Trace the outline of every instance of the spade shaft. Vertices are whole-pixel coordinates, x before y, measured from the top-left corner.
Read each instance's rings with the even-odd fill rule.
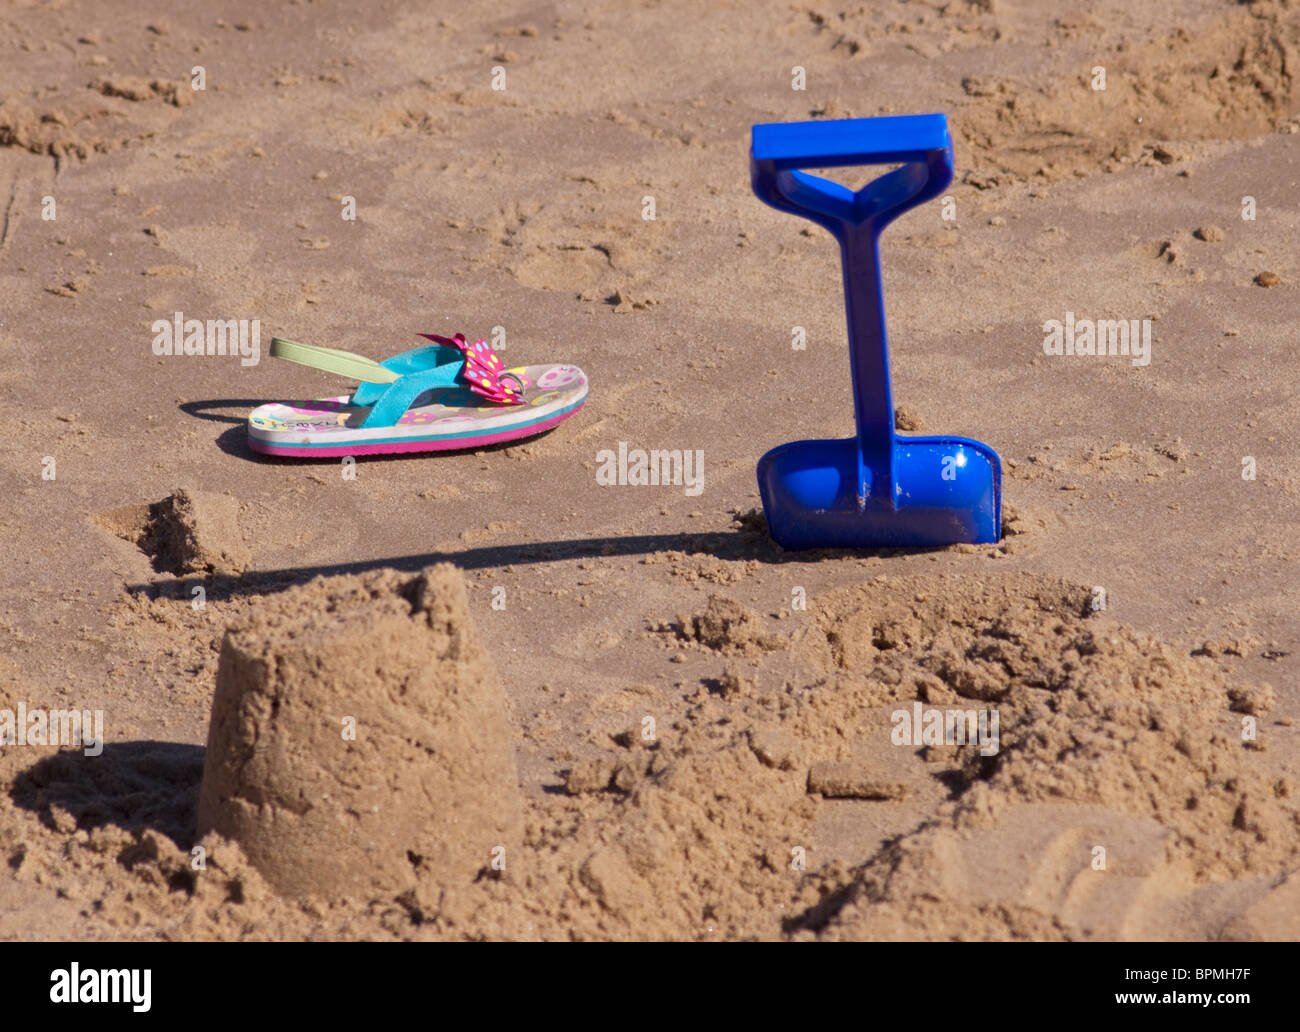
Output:
[[[864,479],[868,472],[891,484],[895,478],[894,461],[894,412],[889,364],[888,340],[879,257],[879,228],[859,225],[847,228],[840,236],[846,310],[850,347],[850,366],[855,408],[855,421]],[[870,486],[864,483],[860,497],[867,497]]]

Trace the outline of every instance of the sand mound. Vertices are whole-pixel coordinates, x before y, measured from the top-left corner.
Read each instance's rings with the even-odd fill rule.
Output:
[[[185,489],[178,489],[160,501],[152,504],[123,506],[98,515],[94,522],[115,535],[136,545],[150,558],[156,571],[179,575],[240,574],[247,568],[251,554],[243,539],[240,503],[229,496]]]
[[[774,689],[698,693],[686,715],[647,748],[633,731],[620,735],[609,757],[575,766],[565,778],[571,798],[562,814],[551,812],[532,842],[551,851],[551,874],[537,885],[563,881],[566,864],[579,869],[562,901],[570,935],[589,936],[1030,939],[1186,935],[1189,901],[1202,913],[1193,931],[1205,937],[1278,935],[1278,926],[1261,923],[1262,901],[1295,891],[1285,879],[1300,842],[1289,786],[1250,771],[1233,700],[1241,695],[1212,663],[1093,615],[1089,590],[1054,579],[1014,575],[980,586],[955,578],[883,579],[814,599],[815,625],[796,635],[794,646],[824,672],[821,679]],[[821,862],[813,843],[824,796],[871,800],[854,806],[884,807],[937,779],[950,791],[930,817],[854,869]],[[968,712],[996,710],[1000,718],[998,746],[894,744],[895,713],[918,704]],[[762,622],[731,600],[714,595],[701,613],[678,620],[696,641],[726,644],[725,626],[743,625],[758,635]],[[1107,850],[1107,865],[1096,871],[1097,845]]]
[[[199,832],[215,831],[236,841],[270,883],[290,897],[321,899],[411,893],[423,909],[436,910],[442,891],[471,881],[514,848],[520,837],[517,779],[501,687],[468,612],[463,579],[453,567],[441,565],[410,579],[390,573],[320,580],[270,599],[228,630],[223,645],[198,814]]]
[[[838,939],[1276,938],[1300,935],[1294,904],[1300,835],[1292,786],[1246,758],[1267,736],[1265,694],[1228,682],[1212,656],[1138,635],[1091,610],[1088,590],[1057,580],[1010,574],[978,585],[960,577],[882,578],[813,598],[790,638],[722,594],[673,627],[705,628],[696,645],[707,662],[737,628],[781,643],[779,652],[729,653],[724,677],[685,683],[676,715],[618,733],[601,752],[553,769],[565,792],[535,792],[520,804],[502,695],[470,620],[460,575],[443,566],[409,578],[390,571],[320,580],[258,601],[226,633],[201,796],[193,752],[149,742],[109,746],[98,763],[52,750],[0,751],[0,772],[15,806],[0,822],[0,846],[19,882],[93,902],[97,919],[122,934],[169,937]],[[998,715],[996,741],[898,740],[898,715],[917,708]],[[878,828],[851,861],[827,855],[819,844],[826,820]],[[506,871],[490,866],[495,845],[506,845]],[[1257,741],[1241,738],[1247,718],[1257,722]],[[1242,712],[1243,700],[1260,696],[1259,715]],[[356,718],[356,740],[343,737],[344,718]],[[920,801],[921,822],[902,816]]]
[[[1056,849],[1023,851],[1050,858],[1043,878],[1068,885],[1092,872],[1093,848],[1111,846],[1123,877],[1138,879],[1135,894],[1166,894],[1170,908],[1189,895],[1205,896],[1207,885],[1256,879],[1258,892],[1279,883],[1300,853],[1300,813],[1290,779],[1265,774],[1246,754],[1262,747],[1259,722],[1235,717],[1243,698],[1266,694],[1229,686],[1214,663],[1088,615],[1088,592],[1061,582],[1018,578],[990,587],[963,587],[959,582],[889,581],[832,593],[818,604],[818,627],[804,644],[842,682],[844,670],[865,676],[866,684],[838,699],[834,722],[808,704],[785,722],[787,729],[815,742],[844,720],[871,725],[871,704],[916,700],[969,713],[990,707],[999,716],[999,747],[990,755],[973,745],[925,744],[921,755],[947,766],[953,796],[922,826],[852,873],[820,883],[821,900],[801,917],[804,926],[839,938],[911,936],[970,937],[971,920],[993,920],[992,937],[1038,936],[1046,927],[1039,919],[1025,921],[1024,895],[1007,889],[1015,880],[969,858],[970,839],[989,834],[1003,853],[1041,827],[1056,827]],[[1082,892],[1090,907],[1068,893],[1038,893],[1039,916],[1059,923],[1061,933],[1082,934],[1084,922],[1121,935],[1131,899],[1102,908],[1095,885]],[[1073,816],[1016,827],[1018,810],[1026,804],[1100,807],[1103,815]],[[1120,845],[1135,834],[1117,827],[1120,819],[1145,821],[1140,848]],[[1162,908],[1149,906],[1141,934],[1161,934]],[[1200,930],[1207,936],[1223,935],[1235,909]],[[944,902],[942,920],[923,903],[930,896]]]
[[[1016,580],[990,589],[902,582],[832,593],[818,610],[827,648],[838,666],[863,671],[903,699],[910,694],[932,704],[968,708],[971,702],[996,704],[1001,741],[995,755],[961,748],[959,804],[955,814],[961,823],[976,825],[1010,800],[1066,800],[1153,818],[1177,834],[1171,849],[1186,856],[1201,877],[1236,877],[1281,869],[1300,848],[1300,816],[1290,781],[1254,772],[1245,755],[1260,746],[1259,720],[1233,717],[1247,699],[1266,699],[1267,692],[1230,686],[1214,664],[1152,638],[1088,618],[1089,593],[1064,582]]]

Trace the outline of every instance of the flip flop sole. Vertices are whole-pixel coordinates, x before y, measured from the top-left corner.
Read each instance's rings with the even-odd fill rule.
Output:
[[[315,458],[470,449],[544,433],[577,412],[586,401],[588,386],[585,374],[575,366],[530,366],[523,370],[531,386],[524,393],[525,405],[514,406],[491,405],[463,387],[435,390],[408,409],[396,426],[361,428],[368,408],[349,404],[346,397],[264,405],[252,412],[247,423],[250,449],[265,455]]]

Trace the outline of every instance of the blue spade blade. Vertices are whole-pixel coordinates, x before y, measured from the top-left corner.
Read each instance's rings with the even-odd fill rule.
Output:
[[[879,252],[881,230],[906,210],[938,195],[952,182],[954,153],[944,114],[755,125],[752,130],[751,179],[756,196],[773,207],[814,221],[833,234],[841,249],[857,434],[850,439],[796,441],[777,447],[762,457],[756,472],[771,537],[787,549],[919,546],[996,542],[1000,536],[1000,462],[994,450],[979,441],[953,436],[899,436],[895,431]],[[883,164],[902,165],[855,192],[800,169]]]

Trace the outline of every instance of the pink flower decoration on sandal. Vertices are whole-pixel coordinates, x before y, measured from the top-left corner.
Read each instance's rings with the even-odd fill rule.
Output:
[[[520,405],[525,403],[517,376],[505,372],[503,364],[494,351],[482,339],[470,346],[463,334],[457,333],[451,338],[423,333],[419,335],[441,345],[456,347],[464,357],[464,365],[460,375],[462,379],[472,391],[493,402],[505,405]]]

